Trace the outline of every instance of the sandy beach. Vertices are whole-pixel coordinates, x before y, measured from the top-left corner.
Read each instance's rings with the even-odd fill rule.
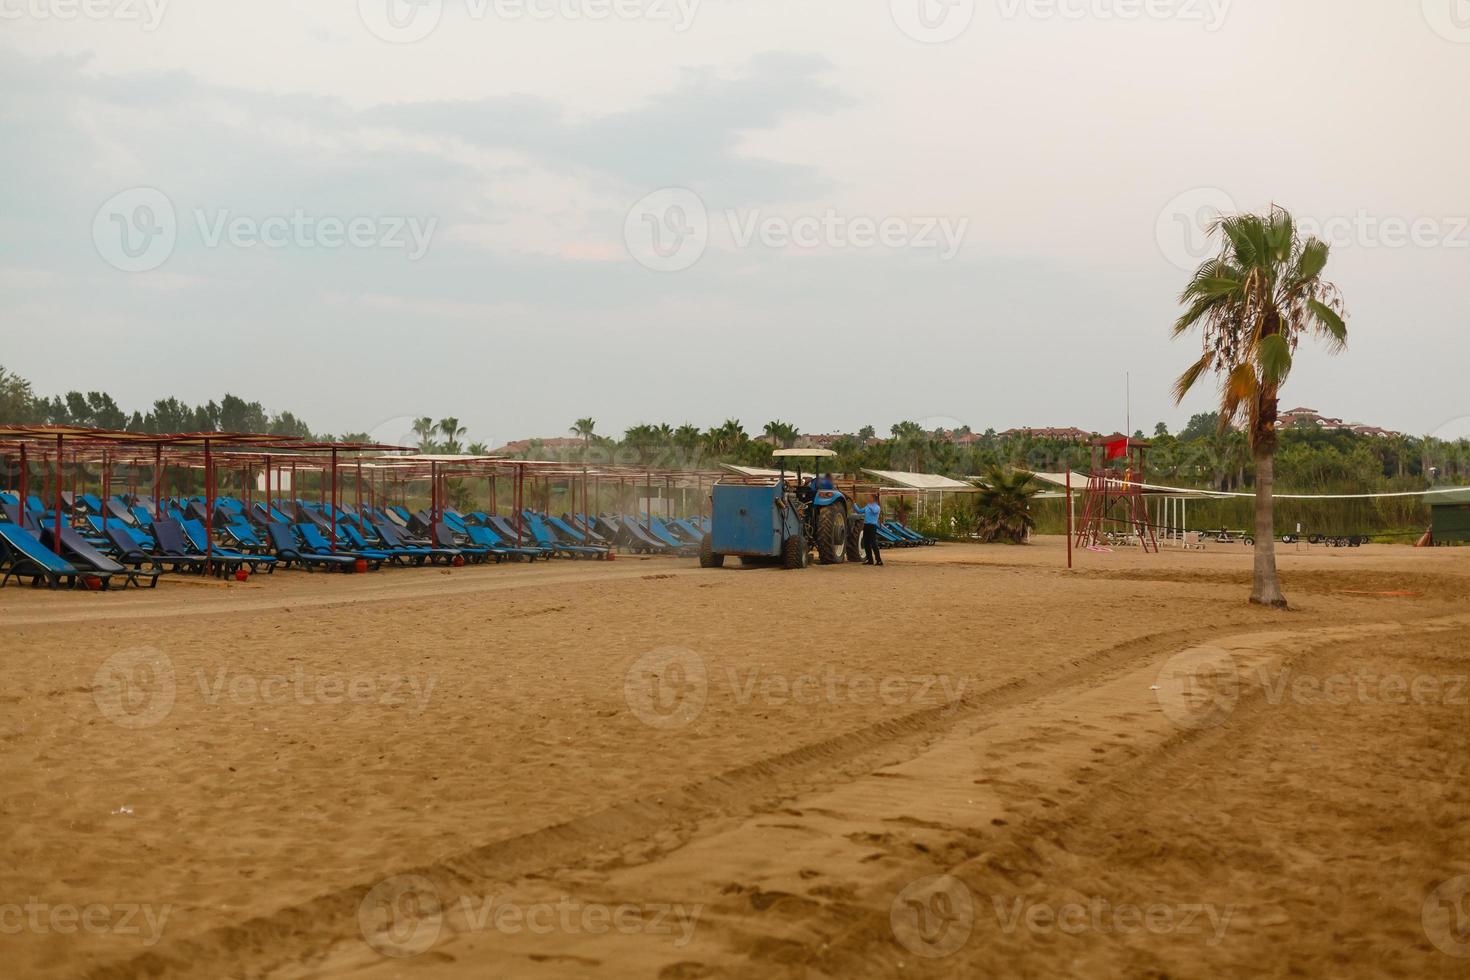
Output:
[[[7,677],[0,716],[0,951],[12,976],[694,977],[1008,975],[1451,977],[1470,971],[1470,938],[1452,918],[1470,886],[1470,606],[1470,565],[1459,550],[1283,548],[1280,558],[1290,613],[1248,607],[1249,551],[1235,544],[1190,554],[1084,553],[1068,573],[1060,538],[1024,547],[949,545],[890,554],[888,568],[698,570],[687,558],[326,575],[285,573],[244,584],[166,581],[155,592],[93,595],[0,590]]]

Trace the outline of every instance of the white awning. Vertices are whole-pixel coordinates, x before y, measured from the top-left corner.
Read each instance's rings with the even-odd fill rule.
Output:
[[[778,478],[782,475],[780,470],[741,466],[735,464],[723,463],[720,467],[739,476],[754,478]]]
[[[1217,498],[1219,494],[1211,491],[1162,487],[1144,483],[1130,484],[1138,488],[1141,493],[1150,496],[1168,496],[1210,498]],[[1061,488],[1067,485],[1067,473],[1038,473],[1032,475],[1039,481]],[[1077,493],[1085,492],[1090,481],[1087,475],[1071,471],[1071,489]],[[1107,482],[1111,490],[1122,493],[1131,485],[1123,480],[1110,478]]]
[[[934,474],[866,469],[863,472],[876,476],[887,484],[904,489],[941,492],[974,492],[977,488],[971,484]]]

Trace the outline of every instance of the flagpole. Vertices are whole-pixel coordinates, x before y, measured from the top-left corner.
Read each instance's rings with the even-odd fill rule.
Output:
[[[1131,372],[1125,372],[1125,436],[1131,437],[1132,430],[1131,423]]]

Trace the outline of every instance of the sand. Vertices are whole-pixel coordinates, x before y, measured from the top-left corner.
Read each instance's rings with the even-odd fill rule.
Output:
[[[0,700],[0,954],[16,976],[664,977],[1470,975],[1470,551],[1288,548],[1280,555],[1291,612],[1248,607],[1249,552],[1236,544],[1188,554],[1084,553],[1069,573],[1059,538],[1022,548],[955,545],[888,553],[889,567],[700,570],[684,558],[333,575],[280,573],[242,585],[165,580],[156,592],[92,595],[0,590],[6,681]]]

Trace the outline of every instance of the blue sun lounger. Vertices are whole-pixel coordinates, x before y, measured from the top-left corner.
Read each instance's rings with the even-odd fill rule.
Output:
[[[112,548],[115,558],[122,564],[140,566],[150,564],[156,569],[162,570],[168,568],[175,572],[184,569],[200,571],[205,561],[202,557],[186,555],[161,555],[153,552],[153,543],[141,531],[110,521],[104,534]]]
[[[616,519],[617,524],[620,529],[618,543],[625,548],[636,553],[666,553],[676,548],[651,534],[642,524],[640,520],[630,516],[623,516]]]
[[[495,530],[503,542],[520,547],[535,547],[544,554],[549,553],[549,549],[535,541],[524,521],[522,521],[522,534],[518,537],[514,524],[504,516],[492,515],[488,517],[488,525]]]
[[[334,547],[321,533],[315,525],[307,522],[298,522],[294,528],[302,543],[302,551],[316,555],[342,555],[355,559],[360,558],[367,562],[370,570],[376,570],[391,557],[388,553],[369,549],[361,550],[345,550]]]
[[[892,529],[914,540],[916,544],[927,545],[933,545],[937,543],[936,539],[922,534],[896,521],[888,522]]]
[[[586,533],[565,520],[549,513],[541,516],[551,531],[573,544],[584,545],[589,544],[589,537]]]
[[[301,544],[289,525],[283,522],[274,522],[266,526],[266,530],[275,552],[275,556],[281,565],[288,568],[295,566],[304,567],[309,573],[316,567],[350,571],[355,567],[357,558],[346,555],[317,554],[303,550]]]
[[[655,516],[650,516],[647,520],[649,529],[652,536],[675,550],[685,553],[692,553],[698,546],[697,542],[692,543],[681,540],[667,528],[661,519]]]
[[[45,547],[36,536],[26,529],[12,523],[0,524],[0,572],[5,573],[0,580],[1,588],[12,578],[31,577],[33,587],[37,586],[44,580],[49,587],[55,589],[65,580],[67,587],[75,586],[78,578],[87,574]],[[111,575],[96,573],[106,587]]]
[[[274,559],[266,556],[251,556],[233,552],[228,549],[210,548],[211,555],[206,555],[203,547],[198,544],[203,541],[204,533],[202,526],[194,522],[181,523],[171,518],[165,518],[154,522],[152,530],[158,545],[158,553],[167,556],[190,556],[202,559],[205,565],[211,561],[219,565],[221,570],[232,570],[248,564],[255,570],[263,566],[270,572],[274,567]]]
[[[371,525],[378,535],[388,547],[410,547],[427,549],[432,563],[450,563],[454,558],[463,556],[463,551],[456,547],[436,547],[420,539],[406,537],[403,531],[389,521],[369,521]]]
[[[253,573],[264,567],[268,574],[274,570],[275,559],[268,555],[250,554],[212,544],[208,552],[213,558],[230,563],[232,568],[236,568],[243,564],[249,565]],[[190,519],[182,522],[182,527],[188,539],[198,553],[204,553],[208,534],[202,522]]]
[[[587,543],[610,546],[612,542],[609,538],[594,528],[584,515],[568,513],[562,515],[561,520],[583,536],[582,540]]]
[[[546,557],[547,553],[544,549],[513,546],[507,545],[488,525],[467,525],[466,532],[471,542],[477,546],[489,548],[498,555],[514,558],[526,558],[532,561],[539,557]]]
[[[600,547],[565,543],[557,539],[538,515],[533,512],[527,512],[522,516],[539,546],[549,548],[556,552],[588,558],[606,558],[609,549]]]
[[[60,548],[56,547],[55,521],[44,525],[41,541],[55,553],[92,571],[89,573],[104,577],[104,591],[111,577],[120,575],[125,577],[124,589],[129,584],[141,588],[143,579],[148,578],[150,588],[155,588],[161,572],[157,570],[146,571],[140,566],[129,568],[101,552],[72,528],[62,525],[60,537]]]
[[[461,542],[447,523],[441,521],[433,525],[434,543],[440,547],[457,549],[466,558],[476,563],[483,563],[493,557],[499,562],[504,556],[494,553],[491,548],[476,545],[467,540]]]
[[[344,521],[338,524],[339,533],[345,538],[349,547],[360,552],[380,552],[388,555],[395,564],[410,564],[421,567],[431,556],[431,549],[424,547],[402,546],[382,546],[369,542],[358,528],[352,524]]]

